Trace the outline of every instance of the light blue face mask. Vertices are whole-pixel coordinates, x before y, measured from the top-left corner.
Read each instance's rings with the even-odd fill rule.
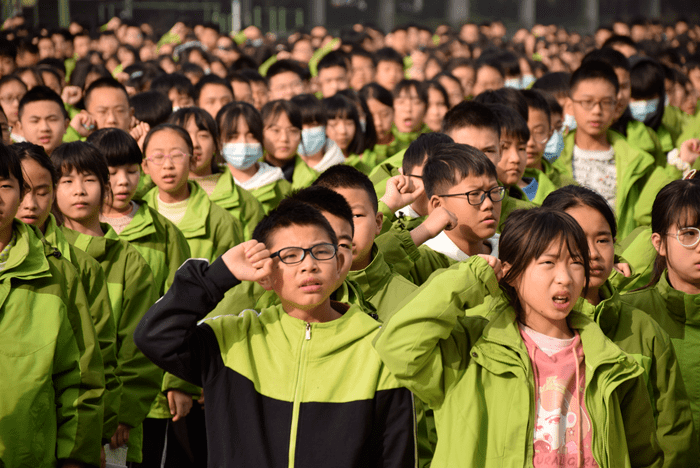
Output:
[[[564,148],[564,141],[563,134],[560,130],[555,130],[550,138],[547,143],[544,150],[544,157],[550,162],[554,162],[560,155]]]
[[[575,119],[573,115],[568,114],[564,114],[564,121],[563,123],[564,127],[568,128],[569,131],[573,130],[577,128],[577,124]]]
[[[629,104],[629,108],[632,115],[634,119],[639,121],[644,122],[648,116],[654,113],[658,108],[659,102],[659,98],[656,98],[648,100],[642,100],[631,102]]]
[[[522,83],[520,78],[509,78],[504,81],[504,87],[509,88],[517,89],[521,89]]]
[[[359,120],[360,126],[362,133],[365,133],[366,131],[366,125],[367,127],[366,119],[361,119]]]
[[[249,168],[263,156],[262,144],[255,142],[257,143],[226,143],[223,148],[222,154],[227,163],[237,169],[244,170]]]
[[[297,150],[298,154],[304,157],[309,157],[318,153],[323,149],[326,139],[325,126],[318,126],[302,130],[301,140]]]
[[[536,77],[534,75],[530,74],[526,74],[522,76],[521,83],[521,89],[529,89],[530,86],[536,81]]]

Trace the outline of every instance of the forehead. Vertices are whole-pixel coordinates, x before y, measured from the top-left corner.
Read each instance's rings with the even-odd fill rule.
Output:
[[[12,80],[0,86],[0,91],[11,92],[24,92],[25,88],[21,83],[16,80]]]
[[[307,247],[320,242],[331,242],[330,238],[325,230],[319,226],[311,225],[293,225],[282,227],[275,229],[268,238],[267,249],[274,252],[287,247]]]
[[[578,83],[572,93],[573,97],[581,96],[610,97],[614,98],[616,94],[614,85],[605,79],[599,78],[595,78],[591,79],[584,79]]]
[[[548,122],[547,116],[545,112],[540,109],[537,109],[530,107],[528,109],[528,121],[536,125],[537,124]]]
[[[225,94],[227,95],[231,95],[231,91],[225,86],[221,84],[215,83],[210,83],[203,86],[200,92],[200,95],[205,95],[209,96],[214,95],[221,95]]]
[[[486,127],[481,127],[468,126],[455,129],[451,132],[449,134],[456,143],[471,145],[482,151],[485,148],[492,146],[498,146],[499,142],[499,136],[493,129]]]
[[[163,129],[151,135],[148,146],[145,151],[151,152],[151,151],[174,148],[181,149],[186,152],[187,150],[187,145],[184,139],[176,132],[170,129]]]
[[[330,213],[326,211],[321,211],[322,215],[326,218],[336,235],[339,239],[343,238],[352,239],[352,235],[353,227],[348,221]],[[317,229],[321,229],[320,227]]]
[[[295,73],[291,71],[285,71],[275,75],[269,79],[270,85],[277,84],[285,82],[296,81],[301,81],[300,77]]]
[[[114,106],[121,105],[128,106],[128,98],[125,92],[121,89],[106,87],[100,87],[92,90],[89,97],[89,107],[106,106]]]
[[[43,100],[41,101],[37,101],[25,104],[23,110],[25,117],[30,115],[37,116],[62,115],[62,110],[60,106],[56,102],[47,100]]]
[[[492,188],[498,185],[498,183],[496,179],[486,175],[471,175],[471,174],[461,179],[457,184],[456,184],[449,189],[450,193],[462,193],[474,190],[484,190]]]

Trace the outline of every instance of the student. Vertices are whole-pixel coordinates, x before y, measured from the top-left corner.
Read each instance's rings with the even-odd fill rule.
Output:
[[[373,54],[361,47],[354,45],[349,54],[351,69],[349,84],[351,88],[359,92],[364,86],[374,81],[376,74],[376,60]]]
[[[298,147],[297,152],[307,165],[318,172],[322,172],[334,165],[345,163],[344,152],[334,139],[327,137],[328,128],[327,107],[328,103],[346,99],[340,96],[332,100],[324,100],[324,105],[313,94],[302,94],[292,98],[291,102],[295,104],[300,111],[302,122],[301,140]],[[346,123],[344,118],[342,124],[343,139],[347,139]],[[344,143],[347,148],[351,138]],[[353,120],[350,125],[355,125]]]
[[[375,82],[388,91],[392,92],[396,86],[404,77],[404,60],[401,54],[391,47],[385,47],[375,51],[376,67]]]
[[[397,151],[404,149],[421,134],[431,130],[423,123],[428,101],[428,92],[426,86],[421,82],[414,80],[403,80],[396,85],[393,91],[394,115],[394,125],[392,129],[394,136],[398,142]]]
[[[426,126],[433,132],[439,132],[441,129],[442,121],[450,106],[449,98],[445,89],[438,81],[431,81],[426,84],[428,96],[425,114],[423,119]]]
[[[159,390],[162,374],[159,369],[154,366],[135,348],[132,337],[137,322],[158,297],[151,269],[135,248],[119,238],[110,226],[99,222],[100,209],[109,191],[108,179],[109,175],[106,159],[93,145],[82,142],[73,142],[60,145],[51,156],[61,174],[57,185],[55,207],[61,213],[63,220],[62,232],[69,243],[87,253],[100,263],[104,272],[116,330],[117,376],[122,380],[122,390],[118,416],[118,427],[110,442],[113,448],[129,444],[128,461],[141,461],[141,424]]]
[[[376,161],[375,166],[380,164],[385,160],[398,152],[398,143],[392,131],[393,119],[394,119],[393,96],[390,92],[381,86],[375,83],[369,83],[360,90],[360,96],[366,100],[369,110],[372,115],[377,135],[377,143],[371,150]]]
[[[588,246],[580,226],[567,214],[538,208],[516,212],[505,223],[499,249],[504,272],[499,288],[500,264],[494,259],[473,257],[434,277],[384,325],[374,344],[382,359],[402,383],[435,411],[438,440],[432,466],[518,466],[556,464],[643,466],[660,467],[664,457],[656,441],[654,420],[641,366],[606,339],[598,326],[584,315],[571,309],[588,284],[589,270]],[[482,303],[487,295],[502,297],[501,306],[490,322],[479,316],[469,316],[467,310]],[[506,432],[502,421],[509,420]]]
[[[249,79],[238,72],[227,74],[226,79],[230,83],[237,101],[246,102],[252,105],[254,104],[253,93],[251,83]]]
[[[185,129],[188,133],[193,143],[193,157],[194,167],[189,170],[189,179],[197,182],[213,202],[226,210],[240,221],[244,230],[246,240],[250,238],[254,227],[264,214],[264,208],[252,193],[236,184],[230,175],[230,171],[220,169],[218,162],[223,159],[221,155],[221,140],[217,124],[206,111],[193,107],[178,110],[168,121]],[[234,102],[223,107],[232,106],[237,106]]]
[[[236,247],[210,266],[198,260],[189,260],[180,270],[173,287],[151,311],[135,335],[139,345],[156,363],[179,377],[203,386],[207,399],[207,426],[221,428],[216,440],[209,439],[209,464],[235,465],[345,466],[368,465],[409,466],[415,463],[412,429],[412,399],[408,391],[399,387],[368,347],[379,325],[358,307],[329,301],[339,279],[341,263],[335,233],[322,215],[304,204],[283,202],[256,227],[254,239]],[[276,292],[281,299],[281,305],[208,320],[198,326],[197,322],[216,306],[228,289],[241,281],[257,281]],[[303,346],[289,346],[289,337],[297,333]],[[362,369],[361,377],[349,379],[347,373],[353,369]],[[172,323],[167,332],[159,325],[164,319]],[[276,427],[292,428],[283,434],[269,429]],[[297,374],[298,363],[304,363],[304,373]],[[322,413],[313,410],[320,404],[324,405]],[[286,389],[280,386],[281,381],[289,383]],[[278,353],[280,345],[287,351]],[[236,439],[241,443],[223,442]]]
[[[18,77],[11,75],[0,77],[0,103],[8,121],[9,126],[13,128],[11,135],[12,142],[16,143],[25,141],[17,124],[19,119],[18,115],[19,103],[28,90],[26,86]]]
[[[149,128],[166,122],[168,118],[173,112],[172,104],[169,98],[161,92],[153,91],[145,91],[131,96],[132,107],[134,108],[134,117],[139,121],[148,124]]]
[[[616,233],[614,213],[602,196],[585,187],[568,186],[552,192],[544,201],[543,207],[564,211],[573,217],[582,228],[588,241],[591,266],[589,283],[581,310],[597,323],[609,338],[644,368],[655,417],[659,444],[664,452],[664,466],[698,466],[697,434],[693,429],[693,419],[675,352],[669,336],[650,316],[622,301],[618,292],[608,279],[613,271],[615,252],[614,246]]]
[[[54,92],[48,88],[41,86],[33,89],[23,96],[19,106],[17,125],[27,141],[34,144],[41,145],[49,156],[57,146],[61,144],[69,122],[68,114],[65,109],[61,98]]]
[[[152,177],[155,187],[145,195],[143,201],[177,226],[187,240],[192,258],[203,258],[212,261],[222,255],[225,251],[243,240],[243,230],[240,222],[222,208],[211,202],[199,185],[188,180],[193,145],[188,133],[180,127],[172,124],[162,124],[149,131],[144,142],[144,159],[142,165],[144,172]]]
[[[487,56],[479,58],[474,67],[475,73],[474,85],[472,89],[472,94],[476,96],[485,91],[490,90],[497,90],[504,87],[505,79],[505,74],[498,60],[492,56]]]
[[[336,92],[349,88],[349,73],[347,59],[346,55],[340,51],[331,51],[322,58],[317,64],[318,82],[320,91],[322,98],[331,98]]]
[[[471,96],[471,85],[467,91],[469,94],[465,93],[460,80],[451,73],[443,71],[443,72],[437,74],[433,79],[439,82],[445,89],[449,97],[449,109],[464,101],[465,96]],[[473,85],[473,79],[470,84]]]
[[[343,157],[343,163],[351,165],[366,174],[370,172],[371,167],[364,163],[362,158],[357,157],[363,154],[365,143],[365,138],[361,125],[357,108],[353,102],[344,95],[338,94],[332,97],[324,99],[321,103],[325,112],[326,122],[326,134],[329,140],[334,142],[339,148]]]
[[[274,208],[284,196],[291,191],[291,185],[284,177],[282,169],[259,160],[263,154],[263,121],[258,111],[250,104],[235,102],[227,105],[217,115],[217,126],[219,130],[219,145],[227,168],[220,177],[217,183],[217,188],[212,194],[214,200],[223,200],[223,196],[230,192],[234,192],[233,186],[239,187],[248,192],[262,205],[264,212],[268,212]],[[252,218],[246,225],[248,231],[254,228]],[[220,190],[221,195],[214,194]],[[225,190],[230,186],[231,190]]]
[[[257,70],[249,69],[242,69],[239,73],[250,81],[252,91],[253,103],[254,106],[259,112],[265,104],[269,101],[269,93],[268,84],[265,78],[258,73]]]
[[[213,74],[203,77],[194,88],[194,99],[196,106],[208,112],[212,118],[215,118],[219,110],[225,105],[235,100],[233,90],[229,82],[223,78]]]
[[[306,92],[307,87],[305,83],[306,78],[304,69],[297,62],[290,60],[279,60],[270,66],[266,75],[268,83],[269,95],[268,102],[278,100],[289,100],[295,96]],[[262,113],[264,106],[260,108]]]
[[[2,139],[2,143],[8,146],[11,144],[11,138],[12,128],[9,124],[6,116],[4,112],[0,106],[0,130]]]
[[[111,127],[118,128],[128,133],[131,131],[131,122],[133,115],[133,109],[129,102],[129,97],[124,86],[114,79],[110,77],[97,79],[89,85],[85,91],[84,98],[85,109],[95,120],[96,129],[109,128]]]
[[[697,302],[700,291],[700,283],[696,266],[699,261],[698,234],[700,215],[700,183],[697,179],[672,181],[658,193],[652,209],[652,243],[657,252],[652,279],[647,288],[620,296],[623,302],[647,312],[670,336],[678,357],[681,371],[689,399],[696,431],[700,429],[700,387],[697,376],[700,365],[696,350],[697,322],[695,318],[698,312]]]
[[[0,278],[7,287],[0,310],[1,365],[4,370],[0,385],[3,401],[0,411],[0,458],[5,466],[42,466],[99,465],[105,383],[95,330],[89,313],[85,294],[73,267],[42,242],[33,229],[15,218],[24,193],[24,178],[20,160],[11,147],[0,145],[0,199],[3,209],[0,218]]]
[[[0,79],[12,74],[16,68],[17,48],[13,42],[7,39],[3,38],[0,41]]]
[[[88,138],[88,142],[94,145],[107,159],[111,195],[104,204],[100,216],[100,221],[109,224],[119,237],[134,246],[147,262],[152,271],[159,296],[172,284],[174,273],[185,260],[190,257],[189,247],[185,238],[175,225],[146,204],[134,199],[140,176],[140,169],[143,157],[137,143],[126,133],[118,129],[111,128],[98,130]]]
[[[104,375],[104,413],[102,439],[110,440],[117,428],[117,421],[122,385],[114,372],[117,367],[116,348],[116,331],[103,270],[99,263],[88,254],[68,243],[51,212],[55,197],[56,185],[59,177],[51,160],[40,146],[25,142],[16,144],[12,148],[20,159],[24,176],[25,191],[15,218],[38,229],[47,243],[76,268],[86,296],[87,305],[102,356],[102,367],[98,372]]]
[[[319,173],[309,167],[297,153],[297,149],[301,141],[302,123],[301,114],[298,107],[291,101],[278,100],[268,102],[262,109],[261,114],[263,125],[263,142],[265,162],[282,170],[285,179],[292,184],[292,189],[298,189],[310,185]]]
[[[194,88],[189,80],[183,75],[179,73],[173,73],[156,77],[151,84],[151,90],[160,92],[168,97],[172,104],[173,112],[177,111],[180,108],[191,107],[195,105],[194,98]]]

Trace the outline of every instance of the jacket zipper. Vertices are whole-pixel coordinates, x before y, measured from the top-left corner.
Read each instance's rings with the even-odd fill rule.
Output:
[[[311,340],[311,324],[307,322],[305,329],[305,336],[302,342],[299,358],[298,368],[295,386],[293,405],[293,411],[291,425],[289,444],[288,467],[293,468],[295,463],[296,443],[301,400],[303,393],[303,383],[305,379],[306,363],[308,351],[307,342]]]

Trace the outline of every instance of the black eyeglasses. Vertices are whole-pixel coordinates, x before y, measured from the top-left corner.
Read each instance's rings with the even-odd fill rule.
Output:
[[[330,243],[320,243],[309,248],[293,247],[287,247],[271,254],[269,258],[279,257],[280,261],[286,264],[297,264],[302,262],[308,253],[315,259],[320,261],[329,260],[335,257],[337,252],[337,246]]]
[[[464,193],[436,195],[440,197],[447,197],[466,196],[469,204],[476,206],[482,204],[487,197],[493,202],[500,202],[505,198],[506,190],[504,186],[498,186],[487,191],[479,190],[475,190]]]

